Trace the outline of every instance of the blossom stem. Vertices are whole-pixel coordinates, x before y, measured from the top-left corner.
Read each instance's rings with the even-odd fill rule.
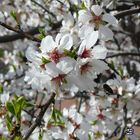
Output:
[[[45,106],[42,107],[40,112],[37,117],[35,121],[31,126],[27,132],[24,136],[22,140],[27,140],[30,136],[37,126],[39,126],[44,115],[46,111],[49,107],[51,104],[52,102],[53,104],[54,99],[56,94],[54,93],[52,93],[51,97],[49,99],[46,103]]]
[[[31,2],[32,2],[40,7],[46,12],[51,15],[55,18],[56,18],[55,14],[51,12],[46,8],[42,5],[34,0],[31,0]]]

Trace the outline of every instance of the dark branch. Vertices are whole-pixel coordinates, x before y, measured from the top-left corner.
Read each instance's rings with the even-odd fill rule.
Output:
[[[25,36],[24,37],[29,39],[33,41],[40,42],[40,40],[39,39],[34,37],[26,32],[23,32],[23,31],[10,26],[2,22],[0,22],[0,25],[4,27],[9,30],[13,31],[21,35],[21,36]]]
[[[114,15],[115,17],[119,19],[124,17],[125,16],[132,15],[133,14],[140,13],[140,8],[135,8],[133,9],[125,10],[118,13]]]
[[[123,108],[124,113],[123,122],[124,120],[124,125],[121,131],[120,136],[118,140],[123,140],[123,139],[125,135],[125,128],[126,130],[128,120],[127,119],[127,104],[125,104]]]
[[[122,56],[129,56],[127,55],[134,56],[139,56],[140,58],[140,53],[133,53],[127,52],[125,53],[119,53],[107,56],[106,58],[110,58]]]
[[[0,36],[0,43],[2,43],[14,41],[18,39],[23,39],[27,37],[23,34],[24,32],[21,34],[21,33],[10,35]],[[133,14],[140,13],[140,8],[134,8],[136,9],[125,10],[118,13],[114,15],[117,19],[118,17],[118,19],[123,17],[126,16]],[[39,33],[38,29],[39,27],[32,29],[27,32],[25,32],[25,34],[28,33],[30,35],[34,35]],[[59,28],[61,24],[55,24],[56,26],[57,27],[53,26],[55,31],[56,28]],[[45,7],[44,11],[46,9]],[[35,0],[31,0],[33,1]]]
[[[14,41],[19,39],[23,39],[26,37],[24,35],[19,33],[20,34],[15,34],[15,33],[11,35],[0,36],[0,43],[4,43]],[[32,36],[39,33],[39,30],[38,29],[39,27],[36,28],[34,28],[30,30],[27,32],[24,33],[28,34]]]
[[[34,0],[31,0],[32,2],[40,7],[46,12],[51,15],[55,18],[56,18],[55,14],[54,14],[51,12],[45,7],[39,3]]]
[[[53,92],[50,98],[46,103],[45,106],[42,107],[40,112],[35,121],[31,126],[25,135],[22,140],[27,140],[30,136],[37,126],[39,126],[46,111],[51,104],[52,102],[53,104],[54,99],[56,94],[54,93]]]
[[[15,34],[15,33],[11,35],[0,36],[0,43],[4,43],[14,41],[19,39],[23,39],[27,37],[23,34],[23,33],[27,34],[31,36],[32,36],[39,33],[39,28],[41,27],[38,27],[31,29],[27,32],[23,32],[21,35],[21,33]],[[55,30],[59,28],[61,24],[61,22],[59,22],[52,25],[52,30]]]

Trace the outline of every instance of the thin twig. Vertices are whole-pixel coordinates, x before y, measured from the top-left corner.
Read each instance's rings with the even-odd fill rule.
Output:
[[[118,129],[120,129],[120,125],[121,127],[120,123],[114,130],[108,138],[110,139],[115,136],[116,132],[117,134]]]
[[[39,3],[34,0],[31,0],[31,2],[32,2],[40,7],[46,12],[51,15],[55,18],[56,18],[55,14],[51,12],[45,7]]]
[[[122,140],[124,138],[125,134],[125,130],[127,126],[127,120],[128,122],[127,117],[127,104],[125,104],[123,108],[124,114],[124,118],[123,119],[124,123],[124,127],[122,129],[120,133],[119,139],[117,140]]]
[[[110,66],[110,65],[107,61],[103,60],[108,66],[110,69],[114,71],[114,73],[115,73],[120,76],[119,72],[114,68]]]
[[[50,98],[46,103],[44,107],[43,105],[43,109],[42,107],[41,110],[35,121],[31,126],[27,132],[24,136],[22,140],[27,140],[30,136],[37,126],[39,126],[46,111],[50,105],[54,100],[56,94],[54,93],[53,92]]]
[[[130,9],[122,11],[114,15],[115,17],[119,19],[124,17],[130,15],[138,13],[140,13],[140,8],[133,8],[135,9]]]
[[[10,42],[16,40],[26,38],[26,37],[23,33],[26,33],[24,34],[28,33],[30,35],[34,35],[39,33],[38,29],[39,27],[32,29],[26,32],[21,33],[23,34],[16,34],[10,35],[0,36],[0,43]],[[122,11],[114,15],[117,19],[118,17],[118,19],[123,17],[126,16],[133,14],[140,13],[140,8],[134,8],[136,9],[131,9]],[[55,24],[52,29],[54,28],[54,30],[57,28],[59,28],[61,24]]]
[[[40,40],[39,39],[32,36],[26,32],[24,32],[20,30],[10,26],[0,21],[0,25],[6,28],[7,29],[15,32],[22,35],[23,36],[33,41],[40,42]]]
[[[140,58],[140,53],[133,53],[129,52],[125,52],[123,53],[119,53],[107,56],[106,58],[111,58],[121,56],[129,56],[127,55],[135,56],[139,56]]]
[[[36,27],[32,29],[30,29],[30,30],[26,32],[22,32],[22,35],[21,33],[15,34],[15,33],[11,35],[8,35],[0,36],[0,43],[4,43],[14,41],[19,39],[23,39],[27,37],[23,34],[27,34],[31,36],[32,36],[39,33],[39,28],[41,27]],[[57,22],[59,23],[55,23],[51,25],[53,31],[54,30],[58,30],[56,29],[60,28],[61,22]],[[49,30],[48,33],[50,32]]]

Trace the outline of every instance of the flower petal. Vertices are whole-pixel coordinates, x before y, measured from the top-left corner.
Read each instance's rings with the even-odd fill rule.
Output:
[[[94,31],[87,37],[86,44],[86,48],[90,48],[95,44],[98,39],[98,31]]]
[[[81,55],[84,50],[86,47],[85,48],[86,44],[86,42],[87,41],[83,40],[78,50],[77,54],[80,55]]]
[[[56,44],[53,39],[52,36],[46,36],[46,37],[42,39],[41,46],[40,48],[43,53],[49,52],[49,51],[53,50],[56,46]]]
[[[66,35],[64,35],[60,41],[60,48],[63,49],[61,48],[65,49],[64,48],[68,50],[70,50],[73,44],[73,40],[71,36],[68,34]]]
[[[99,29],[99,35],[101,39],[105,41],[112,40],[113,38],[113,33],[108,27],[104,26],[100,26]]]
[[[104,62],[100,60],[93,59],[92,63],[93,61],[93,64],[94,68],[92,68],[96,71],[94,72],[101,73],[105,71],[105,70],[109,69],[108,65]]]
[[[57,63],[56,67],[62,71],[66,74],[67,74],[73,70],[76,63],[77,62],[73,59],[68,57],[63,57],[65,58],[62,58],[60,62]]]
[[[96,16],[100,16],[103,11],[101,7],[98,5],[93,5],[91,8],[91,9],[94,13]]]
[[[117,24],[117,19],[113,16],[109,14],[104,14],[102,18],[102,20],[108,22],[110,24]]]
[[[92,17],[92,16],[89,12],[84,10],[80,10],[79,12],[79,16],[78,21],[85,24],[85,23],[89,22],[89,21]]]
[[[107,50],[104,46],[98,45],[94,47],[92,51],[93,55],[93,58],[98,59],[105,59],[105,58],[107,54]]]

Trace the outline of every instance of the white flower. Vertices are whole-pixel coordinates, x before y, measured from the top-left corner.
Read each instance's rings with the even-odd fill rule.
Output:
[[[104,46],[98,45],[94,46],[92,50],[91,46],[92,48],[92,45],[88,45],[85,41],[83,41],[80,46],[78,52],[78,56],[80,56],[82,58],[86,58],[101,59],[105,59],[107,54],[107,50]]]
[[[81,36],[85,36],[85,40],[86,38],[90,38],[89,34],[93,35],[91,34],[96,30],[98,30],[99,35],[99,39],[100,38],[106,41],[112,39],[113,37],[113,33],[107,26],[103,26],[107,23],[109,24],[107,25],[112,25],[117,24],[117,21],[115,17],[109,14],[104,14],[102,8],[98,5],[94,5],[88,10],[89,9],[85,10],[80,10],[79,13],[79,23],[82,23],[83,26],[81,28]],[[94,36],[94,40],[98,41],[97,40],[96,38]],[[87,35],[87,31],[88,33],[88,37],[84,35]],[[90,29],[90,33],[89,31]],[[93,38],[92,36],[91,38]]]
[[[61,39],[61,35],[59,34],[58,34],[55,39],[55,42],[52,37],[53,36],[49,36],[49,35],[44,38],[43,39],[41,43],[41,47],[40,48],[43,54],[46,55],[46,59],[47,58],[53,62],[57,63],[62,56],[63,58],[63,50],[65,49],[70,50],[73,44],[73,42],[72,37],[68,34],[64,35]]]

